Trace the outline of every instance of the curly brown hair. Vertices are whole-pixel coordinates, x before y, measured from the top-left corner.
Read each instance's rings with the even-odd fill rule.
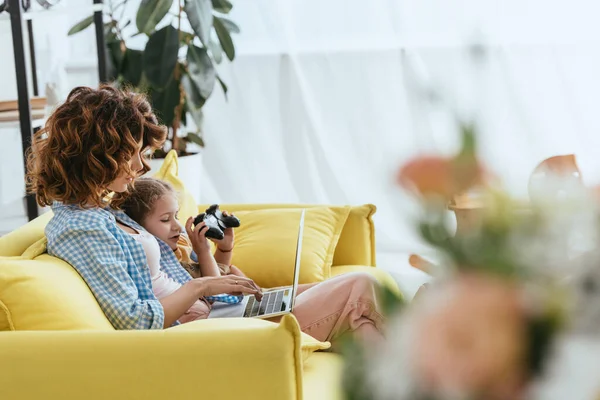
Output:
[[[122,210],[130,217],[141,225],[152,210],[156,201],[166,194],[172,194],[176,195],[176,192],[172,185],[164,181],[158,179],[147,177],[143,177],[138,179],[130,185],[129,191],[121,206]]]
[[[159,124],[146,97],[142,94],[122,90],[103,84],[97,89],[86,87],[78,87],[72,90],[64,103],[57,108],[48,119],[44,127],[34,135],[31,149],[28,155],[27,187],[30,192],[36,194],[37,202],[42,206],[51,205],[54,200],[69,204],[77,204],[83,207],[94,206],[102,207],[111,182],[124,173],[134,175],[128,164],[138,151],[138,144],[142,140],[142,150],[153,150],[161,147],[166,138],[167,128]],[[142,174],[151,169],[146,162],[142,161],[144,167]],[[112,206],[119,206],[113,201]]]

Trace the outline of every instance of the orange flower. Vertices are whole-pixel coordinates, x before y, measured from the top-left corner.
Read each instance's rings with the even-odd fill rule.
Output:
[[[405,164],[400,170],[397,176],[398,183],[407,189],[414,190],[419,194],[425,197],[440,197],[446,200],[450,200],[453,196],[461,193],[476,185],[482,183],[484,174],[482,168],[477,160],[470,157],[444,158],[437,156],[422,156],[414,159]]]

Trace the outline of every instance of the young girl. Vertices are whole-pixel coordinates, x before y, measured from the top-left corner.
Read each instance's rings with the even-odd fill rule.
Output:
[[[128,195],[122,206],[125,213],[142,226],[150,233],[170,246],[177,258],[194,279],[204,276],[232,275],[246,277],[240,269],[231,265],[231,254],[234,244],[234,232],[232,228],[226,229],[224,239],[218,241],[214,240],[216,247],[214,257],[207,257],[210,246],[205,235],[207,228],[203,222],[193,231],[187,226],[187,235],[181,233],[182,228],[177,219],[178,206],[177,193],[169,183],[157,179],[144,177],[139,179],[130,187]],[[215,271],[215,260],[218,267]]]
[[[176,193],[170,184],[156,179],[146,177],[138,179],[134,185],[130,185],[129,192],[121,207],[124,212],[136,222],[147,230],[133,236],[144,248],[147,254],[152,254],[157,239],[168,245],[174,252],[178,260],[193,278],[227,275],[231,273],[231,268],[241,276],[245,277],[238,269],[227,264],[217,264],[216,260],[210,253],[210,245],[205,235],[208,228],[204,222],[192,229],[190,220],[186,225],[187,234],[191,240],[183,233],[177,218],[179,207]],[[152,281],[152,288],[156,297],[160,299],[171,294],[181,286],[160,269],[160,254],[155,252],[155,257],[148,257],[148,264]],[[207,318],[211,308],[210,302],[202,297],[178,320],[183,323],[194,320]],[[220,250],[219,244],[215,255],[219,261],[229,263],[231,257],[226,253],[231,252],[233,244],[233,232],[227,232],[227,236],[221,241],[220,246],[229,246],[227,251]]]

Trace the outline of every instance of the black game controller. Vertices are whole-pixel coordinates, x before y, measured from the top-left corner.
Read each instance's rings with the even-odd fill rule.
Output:
[[[240,226],[240,220],[236,217],[231,215],[225,216],[223,214],[220,210],[218,204],[212,205],[202,213],[195,217],[193,224],[197,225],[204,222],[208,228],[206,235],[207,238],[212,238],[218,240],[224,239],[224,230],[228,228],[236,228]]]

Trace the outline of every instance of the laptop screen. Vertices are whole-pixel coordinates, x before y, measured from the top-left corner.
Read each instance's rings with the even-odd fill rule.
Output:
[[[299,280],[300,270],[301,256],[302,248],[303,232],[306,210],[302,208],[299,225],[299,229],[297,243],[294,274],[294,279],[292,289],[292,300],[290,310],[294,310],[293,309],[295,302],[295,297],[298,284]]]

